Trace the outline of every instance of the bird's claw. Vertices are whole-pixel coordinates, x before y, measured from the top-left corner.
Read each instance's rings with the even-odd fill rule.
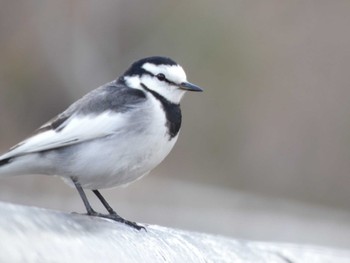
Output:
[[[110,219],[114,221],[122,223],[127,225],[138,230],[139,231],[143,229],[144,230],[147,232],[147,229],[143,226],[139,225],[135,222],[130,221],[125,219],[121,217],[117,214],[116,213],[106,214],[99,213],[95,211],[89,211],[86,215],[98,217]]]

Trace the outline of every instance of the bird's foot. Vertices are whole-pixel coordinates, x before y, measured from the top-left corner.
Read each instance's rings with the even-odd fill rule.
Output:
[[[116,213],[105,214],[99,213],[93,210],[88,212],[87,215],[92,216],[104,218],[110,219],[127,225],[140,231],[140,230],[144,229],[147,232],[146,228],[143,226],[139,225],[136,223],[125,219],[121,217]]]

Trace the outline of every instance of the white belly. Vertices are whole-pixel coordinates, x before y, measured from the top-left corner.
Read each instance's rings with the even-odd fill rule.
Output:
[[[107,188],[127,184],[147,174],[159,164],[169,153],[177,140],[178,135],[170,139],[167,129],[165,116],[163,111],[159,111],[159,108],[154,108],[149,111],[146,111],[147,115],[143,116],[139,114],[140,118],[139,123],[135,124],[127,129],[109,137],[89,142],[69,148],[66,153],[63,150],[61,157],[66,165],[62,167],[57,167],[55,174],[67,178],[73,176],[77,178],[83,188],[94,189]],[[69,184],[71,180],[66,180]],[[146,114],[143,110],[142,114]]]
[[[66,177],[75,176],[84,188],[94,189],[107,188],[127,184],[145,175],[161,163],[171,150],[176,142],[176,138],[173,138],[170,142],[167,138],[155,140],[155,138],[140,137],[134,139],[131,144],[121,141],[116,145],[112,138],[103,143],[99,142],[92,142],[88,148],[84,147],[84,150],[77,154],[79,156],[75,159],[75,163],[70,163],[68,171],[67,169],[57,174]]]

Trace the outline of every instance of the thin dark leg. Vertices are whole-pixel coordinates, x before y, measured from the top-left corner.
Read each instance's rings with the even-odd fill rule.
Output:
[[[116,213],[113,209],[107,202],[105,199],[98,190],[92,190],[93,192],[98,198],[109,213],[110,214],[116,214]]]
[[[108,203],[98,190],[94,189],[96,190],[92,190],[93,192],[98,198],[109,213],[109,215],[103,215],[103,217],[111,219],[128,225],[139,230],[143,229],[146,230],[146,228],[135,223],[136,222],[129,221],[125,219],[118,215]]]
[[[96,215],[97,213],[98,212],[94,211],[89,202],[84,191],[83,190],[80,184],[77,180],[76,178],[72,177],[71,178],[83,202],[87,211],[87,214],[90,215]]]
[[[88,215],[91,216],[101,217],[111,219],[128,225],[138,230],[145,229],[146,231],[145,227],[137,225],[135,222],[132,222],[124,219],[117,214],[111,207],[99,192],[98,190],[92,190],[102,203],[109,213],[107,215],[99,213],[94,210],[93,209],[90,204],[85,193],[77,179],[74,177],[70,177],[73,182],[85,206]]]

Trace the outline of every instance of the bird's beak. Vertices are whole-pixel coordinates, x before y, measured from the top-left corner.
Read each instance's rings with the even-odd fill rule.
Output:
[[[182,82],[179,86],[180,89],[188,91],[201,92],[204,90],[199,87],[191,83],[187,82]]]

